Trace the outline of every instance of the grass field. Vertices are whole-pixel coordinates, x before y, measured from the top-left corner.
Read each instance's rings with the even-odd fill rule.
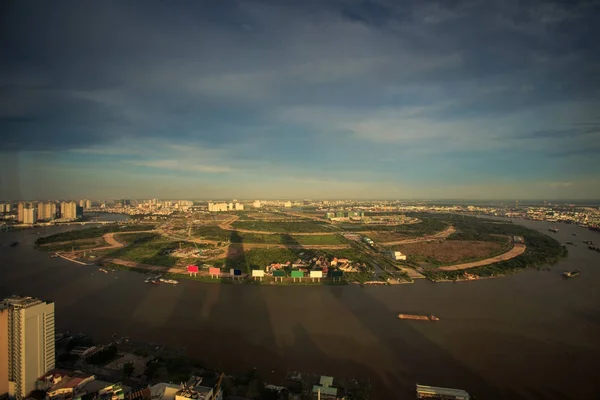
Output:
[[[335,229],[330,225],[313,221],[283,222],[260,221],[237,221],[233,222],[232,227],[241,229],[279,233],[291,233],[298,232],[302,233],[323,232],[329,232]]]
[[[199,238],[224,242],[228,241],[232,243],[256,243],[275,244],[298,245],[335,245],[348,243],[343,237],[336,235],[301,235],[277,234],[272,235],[255,233],[241,232],[225,230],[217,226],[205,226],[201,227],[197,227],[193,229],[193,236]]]
[[[157,234],[142,236],[130,242],[129,246],[120,248],[110,252],[106,256],[113,258],[117,258],[145,264],[168,267],[174,266],[178,260],[176,257],[172,257],[166,254],[167,251],[178,248],[180,242],[176,242],[163,239]]]
[[[377,243],[381,243],[390,242],[401,240],[414,238],[414,235],[410,235],[405,233],[392,232],[388,231],[378,231],[378,232],[366,234],[367,238],[368,237]]]
[[[400,251],[407,255],[408,261],[420,263],[428,263],[437,266],[445,264],[454,264],[476,260],[494,256],[506,251],[510,248],[510,244],[505,238],[504,242],[469,241],[449,240],[441,242],[425,242],[393,246],[392,250]]]
[[[192,235],[197,238],[200,238],[208,240],[225,241],[231,241],[232,231],[222,229],[218,226],[197,226],[192,229]]]
[[[91,238],[89,239],[83,239],[66,242],[49,243],[47,244],[38,246],[39,250],[51,252],[85,250],[105,246],[107,245],[105,241],[101,238]]]
[[[350,223],[336,225],[342,230],[349,231],[364,231],[391,232],[406,235],[410,237],[416,237],[431,234],[442,231],[448,226],[448,223],[436,218],[429,217],[420,218],[421,222],[413,224],[386,225],[370,224],[348,224]]]
[[[144,224],[122,225],[112,224],[109,225],[65,232],[44,237],[42,237],[36,240],[36,245],[41,245],[49,243],[61,242],[100,237],[107,233],[114,232],[139,231],[148,230],[152,230],[155,226],[151,224]]]
[[[301,258],[320,256],[344,258],[358,262],[368,262],[368,256],[355,249],[298,249],[276,248],[258,248],[245,251],[232,257],[222,260],[217,260],[212,263],[217,266],[231,268],[239,268],[246,272],[250,272],[253,269],[264,269],[268,264],[275,263],[284,263],[288,261],[294,261]]]

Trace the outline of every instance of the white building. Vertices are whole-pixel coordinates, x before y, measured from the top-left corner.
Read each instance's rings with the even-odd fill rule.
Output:
[[[287,208],[291,208],[292,206],[292,205],[291,201],[288,201],[284,202],[284,207]]]
[[[259,200],[255,200],[253,203],[253,207],[256,208],[260,208],[261,206],[261,201]]]
[[[21,221],[25,224],[35,224],[37,221],[37,211],[35,208],[31,207],[32,208],[25,208],[23,211],[23,221]]]
[[[406,260],[407,258],[407,256],[402,253],[398,251],[391,251],[391,257],[395,260]]]
[[[62,203],[61,204],[61,218],[66,219],[77,219],[77,203],[73,202],[64,202]]]
[[[24,219],[24,214],[25,204],[21,202],[19,202],[17,208],[18,208],[17,221],[22,223]]]
[[[14,296],[3,301],[0,305],[0,351],[3,347],[7,350],[5,359],[6,371],[0,367],[0,395],[3,389],[3,382],[8,381],[8,394],[18,400],[24,399],[35,387],[37,378],[44,375],[55,367],[55,338],[54,315],[54,303],[47,303],[31,297],[24,297]],[[0,353],[0,359],[4,359],[4,355]]]
[[[209,202],[208,205],[208,211],[211,212],[220,212],[227,211],[228,209],[228,204],[223,202],[224,203],[213,203]]]
[[[241,203],[235,203],[235,210],[238,211],[243,211],[244,209],[244,205]]]

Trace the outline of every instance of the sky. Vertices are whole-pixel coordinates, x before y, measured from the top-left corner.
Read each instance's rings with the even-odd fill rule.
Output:
[[[270,198],[503,199],[600,199],[600,1],[323,0],[163,1],[7,1],[0,4],[0,199],[115,198],[266,199]]]

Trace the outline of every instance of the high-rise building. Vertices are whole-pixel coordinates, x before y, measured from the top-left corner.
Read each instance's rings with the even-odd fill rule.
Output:
[[[23,222],[24,214],[23,215],[24,211],[25,205],[23,202],[19,202],[18,204],[18,208],[17,221],[22,223]]]
[[[48,203],[38,203],[37,210],[37,219],[40,220],[51,220],[55,218],[56,218],[56,209],[57,211],[56,203],[50,202]]]
[[[84,206],[84,210],[90,209],[91,207],[91,200],[85,200]]]
[[[61,208],[60,215],[61,213],[61,218],[66,219],[73,219],[73,220],[78,218],[78,208],[77,203],[73,202],[64,202],[62,203],[61,204]]]
[[[37,221],[37,209],[33,207],[29,207],[31,208],[25,208],[23,211],[23,221],[21,221],[25,224],[35,224]]]
[[[244,205],[241,203],[235,203],[235,210],[238,211],[243,211],[244,209]]]
[[[8,318],[9,312],[7,308],[0,306],[0,398],[3,394],[7,394],[9,389],[8,380]]]
[[[256,208],[260,208],[261,206],[261,201],[259,200],[255,200],[253,203],[253,207]]]
[[[209,202],[208,205],[208,211],[211,212],[218,212],[227,211],[228,209],[228,204],[223,202],[224,203],[215,203]]]
[[[24,399],[34,388],[36,379],[55,367],[55,350],[54,303],[49,303],[30,297],[13,296],[4,300],[0,305],[0,376],[0,392],[8,387],[8,395],[18,400]],[[6,350],[6,357],[2,357],[1,352]],[[3,359],[8,361],[3,363]]]

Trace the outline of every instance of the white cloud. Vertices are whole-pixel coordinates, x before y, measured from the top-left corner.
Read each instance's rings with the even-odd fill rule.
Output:
[[[135,160],[127,161],[127,163],[137,166],[156,168],[189,172],[214,173],[223,173],[233,171],[230,167],[226,166],[191,163],[182,160],[166,159],[154,160],[145,161]]]

